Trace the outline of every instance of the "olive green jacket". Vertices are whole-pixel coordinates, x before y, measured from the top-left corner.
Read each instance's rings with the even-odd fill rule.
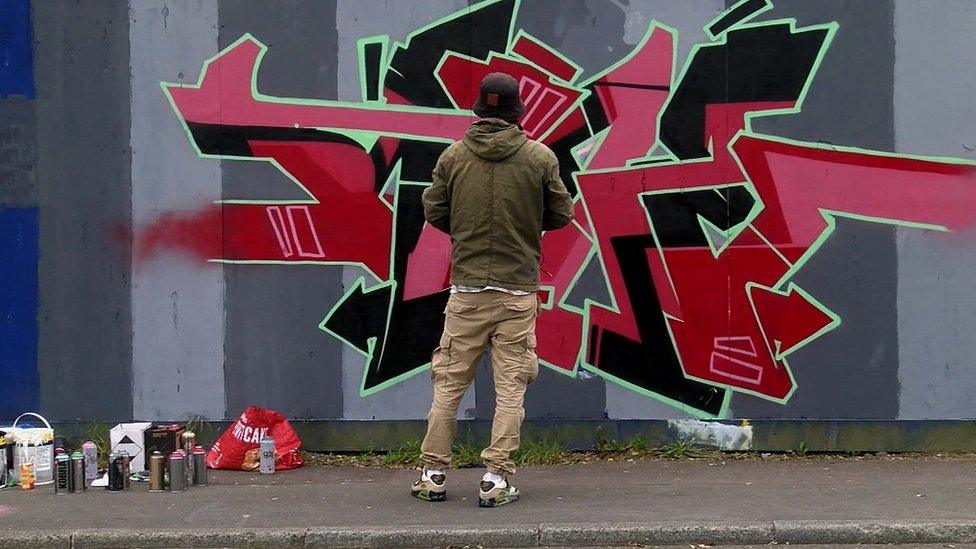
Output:
[[[486,118],[472,124],[461,141],[454,143],[442,153],[433,172],[433,184],[422,194],[425,216],[430,225],[452,236],[452,284],[468,286],[496,286],[514,290],[534,291],[538,289],[542,232],[567,226],[573,219],[573,202],[560,178],[558,162],[552,151],[543,144],[527,139],[520,127],[498,119]]]

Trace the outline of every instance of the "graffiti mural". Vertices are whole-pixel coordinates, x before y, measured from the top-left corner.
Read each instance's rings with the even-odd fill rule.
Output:
[[[266,47],[248,34],[205,63],[197,85],[162,84],[192,143],[203,157],[270,162],[309,195],[304,201],[223,200],[192,214],[166,213],[136,232],[136,261],[168,249],[184,250],[199,259],[238,265],[257,263],[358,266],[366,273],[324,317],[319,328],[367,357],[360,394],[372,394],[426,369],[440,333],[449,284],[450,239],[424,223],[420,198],[439,154],[475,120],[470,110],[483,75],[502,70],[517,78],[527,111],[521,123],[528,135],[552,147],[576,204],[576,222],[566,230],[544,234],[541,280],[545,311],[538,322],[539,358],[552,370],[574,377],[581,368],[700,417],[724,416],[732,390],[786,404],[796,388],[788,362],[788,355],[838,326],[843,320],[792,280],[830,235],[838,217],[938,231],[955,231],[976,222],[976,166],[958,160],[916,158],[788,140],[753,132],[750,121],[756,117],[797,113],[838,28],[833,22],[799,28],[792,19],[753,22],[755,16],[774,7],[769,1],[743,0],[703,27],[710,40],[695,47],[680,67],[676,59],[677,31],[652,21],[641,41],[620,61],[585,80],[574,61],[515,26],[518,0],[490,0],[423,27],[398,44],[381,35],[359,40],[362,101],[346,102],[274,97],[262,94],[255,84]],[[569,299],[590,264],[602,275],[608,299]]]

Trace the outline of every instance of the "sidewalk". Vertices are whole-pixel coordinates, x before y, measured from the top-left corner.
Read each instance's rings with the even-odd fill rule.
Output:
[[[410,498],[407,491],[416,473],[408,470],[309,467],[268,476],[211,470],[211,486],[182,493],[149,494],[145,483],[134,483],[131,491],[116,493],[94,488],[83,494],[55,495],[50,485],[31,492],[8,490],[0,493],[0,547],[183,546],[237,547],[250,546],[500,546],[728,543],[963,543],[976,541],[976,460],[851,460],[810,459],[785,461],[647,461],[525,467],[516,478],[524,496],[516,504],[495,509],[478,509],[475,489],[483,469],[466,469],[449,472],[449,501],[435,505]]]

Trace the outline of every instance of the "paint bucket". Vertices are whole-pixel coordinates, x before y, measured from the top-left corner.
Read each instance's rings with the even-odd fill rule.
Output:
[[[13,455],[14,471],[19,481],[19,472],[22,464],[33,463],[34,474],[37,486],[54,483],[54,431],[50,424],[44,417],[32,412],[22,414],[16,419],[11,427],[6,429],[8,436],[12,435],[14,440]],[[44,427],[23,427],[17,425],[24,416],[33,416],[43,421]]]

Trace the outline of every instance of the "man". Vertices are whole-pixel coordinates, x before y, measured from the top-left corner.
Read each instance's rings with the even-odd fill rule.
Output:
[[[433,183],[423,194],[425,217],[432,226],[452,236],[451,292],[445,312],[445,324],[439,347],[433,352],[431,368],[434,391],[427,432],[421,448],[425,468],[411,490],[413,496],[433,502],[446,499],[445,470],[450,465],[459,403],[472,382],[482,354],[490,347],[496,400],[490,445],[480,454],[488,470],[479,486],[479,506],[492,507],[516,501],[520,493],[507,479],[516,472],[510,455],[518,449],[526,386],[538,376],[535,326],[541,305],[537,296],[542,231],[561,228],[572,222],[573,202],[560,178],[557,158],[545,145],[528,139],[517,122],[524,112],[517,81],[505,73],[491,73],[482,80],[478,99],[472,110],[481,118],[472,124],[461,141],[454,143],[442,153],[433,172]]]

